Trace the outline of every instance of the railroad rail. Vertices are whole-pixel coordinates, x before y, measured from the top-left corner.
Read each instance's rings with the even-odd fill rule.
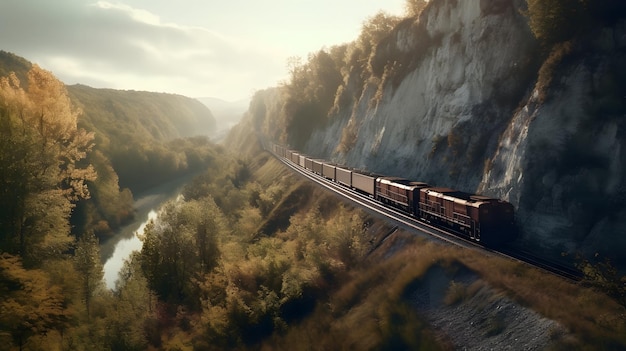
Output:
[[[400,210],[386,205],[370,197],[332,181],[322,176],[297,165],[276,154],[270,148],[265,149],[288,168],[309,180],[337,194],[352,203],[364,209],[369,213],[383,217],[394,224],[394,228],[388,235],[392,234],[399,228],[442,242],[451,244],[465,248],[485,251],[493,255],[522,262],[543,270],[573,282],[577,282],[583,279],[582,272],[573,267],[541,257],[535,254],[509,246],[498,248],[489,248],[474,242],[452,234],[443,229],[418,220],[414,217],[408,215]]]

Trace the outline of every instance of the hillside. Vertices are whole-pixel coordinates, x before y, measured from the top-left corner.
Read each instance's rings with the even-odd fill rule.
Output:
[[[78,233],[93,229],[102,240],[133,216],[133,195],[173,179],[204,169],[213,158],[212,147],[207,137],[216,131],[216,122],[210,110],[197,100],[178,95],[148,92],[97,89],[82,85],[63,86],[73,106],[80,111],[77,118],[78,127],[95,134],[93,150],[88,154],[84,162],[93,165],[98,177],[87,182],[91,197],[76,204],[71,217],[73,232]],[[34,66],[29,61],[11,53],[0,51],[0,76],[5,76],[14,71],[22,86],[27,92],[29,83],[28,73]]]
[[[132,199],[132,195],[186,174],[202,170],[208,163],[208,136],[215,131],[215,120],[208,108],[195,99],[173,94],[105,89],[97,89],[81,85],[67,86],[70,98],[82,111],[78,126],[95,133],[95,150],[88,158],[95,166],[100,176],[92,186],[93,198],[78,205],[73,221],[78,229],[94,226],[100,236],[123,223],[133,213],[128,204]],[[182,139],[191,137],[195,139]]]
[[[84,85],[73,85],[68,87],[68,92],[72,98],[83,111],[82,124],[101,130],[102,134],[123,138],[131,136],[159,141],[167,141],[177,138],[201,135],[209,135],[216,130],[216,122],[211,111],[197,100],[180,95],[161,93],[92,88]],[[119,121],[126,121],[124,128],[120,128]]]
[[[250,101],[247,99],[235,101],[226,101],[218,98],[208,97],[200,97],[196,99],[208,107],[212,113],[216,121],[216,126],[215,130],[218,132],[225,132],[240,121],[243,115],[247,109]]]
[[[416,17],[401,19],[380,15],[367,22],[360,37],[352,43],[320,51],[310,57],[308,62],[294,69],[290,84],[256,94],[251,104],[250,117],[268,136],[310,155],[369,170],[502,198],[513,203],[517,211],[517,221],[523,233],[519,244],[558,257],[564,252],[572,254],[581,252],[590,258],[596,252],[624,265],[626,202],[624,197],[626,164],[621,152],[626,142],[623,132],[626,109],[625,18],[624,4],[617,1],[594,3],[584,10],[578,2],[569,3],[571,17],[548,17],[538,2],[518,0],[480,1],[432,0]]]

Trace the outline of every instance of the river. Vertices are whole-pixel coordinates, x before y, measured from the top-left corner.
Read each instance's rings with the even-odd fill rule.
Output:
[[[160,208],[168,201],[176,199],[181,193],[184,186],[197,174],[191,174],[177,179],[161,185],[137,195],[134,205],[135,211],[135,219],[130,223],[120,228],[111,239],[108,240],[100,247],[101,259],[104,265],[104,280],[107,288],[114,289],[118,277],[118,273],[122,267],[125,260],[129,257],[132,252],[141,250],[142,246],[142,241],[138,238],[137,233],[143,233],[143,229],[149,221],[156,218]]]

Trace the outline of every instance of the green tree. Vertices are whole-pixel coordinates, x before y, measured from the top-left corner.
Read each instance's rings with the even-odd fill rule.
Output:
[[[148,283],[141,270],[139,254],[135,252],[125,261],[119,273],[112,304],[106,316],[106,333],[104,343],[113,350],[145,350],[149,343],[156,347],[160,347],[161,339],[157,318],[156,298],[148,287]]]
[[[290,67],[291,75],[291,82],[285,86],[286,97],[282,112],[284,120],[285,136],[293,146],[304,145],[314,128],[326,122],[330,110],[334,103],[336,93],[343,80],[339,67],[341,63],[326,50],[321,50],[315,54],[310,55],[307,63],[299,66]]]
[[[50,73],[34,65],[28,74],[28,90],[22,89],[15,74],[0,79],[0,243],[3,251],[21,256],[27,266],[40,262],[47,257],[58,255],[67,249],[73,240],[69,233],[69,216],[77,200],[90,197],[85,181],[94,180],[96,176],[92,167],[81,163],[92,147],[93,134],[77,128],[77,118],[80,112],[73,108],[63,84]]]
[[[212,269],[216,266],[219,255],[217,238],[223,230],[225,221],[223,215],[211,198],[204,201],[194,201],[179,203],[169,203],[160,214],[158,220],[146,226],[141,254],[141,266],[149,285],[163,300],[176,303],[184,303],[191,307],[199,307],[198,291],[195,282],[199,275]]]
[[[93,232],[87,232],[81,236],[77,244],[74,257],[75,268],[79,275],[80,283],[82,291],[82,295],[85,305],[88,319],[90,318],[91,302],[92,297],[97,290],[103,288],[103,279],[104,273],[103,266],[100,259],[99,246],[98,240],[95,236]]]

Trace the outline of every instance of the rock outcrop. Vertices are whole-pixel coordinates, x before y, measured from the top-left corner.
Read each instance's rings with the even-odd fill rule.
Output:
[[[348,68],[340,93],[325,125],[313,131],[303,151],[308,154],[356,167],[503,198],[515,205],[523,235],[520,242],[558,254],[568,252],[601,253],[618,259],[626,245],[625,157],[621,151],[626,139],[624,132],[626,104],[626,22],[622,19],[591,30],[576,40],[544,49],[532,34],[526,15],[526,0],[432,0],[418,18],[405,19],[384,39],[378,43],[370,59],[373,76],[364,80]],[[346,134],[351,142],[345,145]]]

